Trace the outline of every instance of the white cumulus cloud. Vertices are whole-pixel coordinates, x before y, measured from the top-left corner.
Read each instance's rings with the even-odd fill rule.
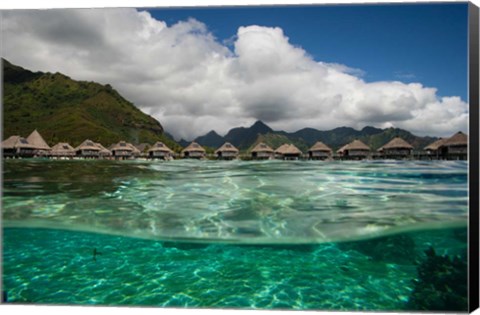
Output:
[[[3,11],[3,47],[2,56],[12,62],[28,69],[63,73],[77,80],[97,81],[104,84],[109,83],[142,110],[158,119],[166,129],[177,138],[191,139],[212,129],[223,134],[233,127],[250,125],[256,120],[261,119],[275,129],[295,131],[306,126],[324,130],[342,126],[361,128],[367,125],[379,127],[393,126],[407,129],[419,135],[448,136],[459,130],[468,131],[468,105],[457,96],[439,97],[435,88],[425,87],[418,83],[405,83],[393,81],[365,82],[362,78],[364,71],[343,65],[315,60],[303,49],[292,44],[281,28],[252,25],[241,26],[232,38],[232,49],[212,35],[207,26],[200,21],[191,19],[171,25],[153,18],[148,12],[124,8],[121,9],[83,9]]]

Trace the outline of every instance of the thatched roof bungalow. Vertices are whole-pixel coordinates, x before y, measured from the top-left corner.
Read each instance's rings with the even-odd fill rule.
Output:
[[[101,143],[95,143],[96,146],[100,149],[99,153],[99,157],[106,158],[110,157],[112,156],[112,152],[108,149],[104,147]]]
[[[38,131],[35,129],[26,139],[29,143],[35,147],[34,154],[38,156],[46,156],[50,154],[51,150],[51,148],[45,141]]]
[[[218,159],[234,159],[238,156],[239,152],[239,150],[229,142],[226,142],[219,148],[214,152]]]
[[[148,152],[148,151],[151,147],[152,146],[148,143],[141,143],[136,145],[135,144],[135,148],[141,152],[141,153],[145,153]]]
[[[317,141],[308,151],[308,155],[310,159],[326,159],[331,158],[332,154],[332,149],[320,141]]]
[[[78,146],[75,149],[77,156],[87,158],[98,158],[100,154],[101,149],[97,146],[95,144],[92,140],[87,139]]]
[[[411,157],[413,152],[413,146],[401,138],[400,137],[396,137],[390,141],[386,144],[379,148],[378,151],[382,157],[386,158],[399,159]]]
[[[441,155],[441,151],[440,149],[441,147],[447,139],[443,138],[441,138],[439,139],[425,147],[424,149],[427,153],[427,155],[432,156],[436,156],[437,158]]]
[[[251,154],[252,158],[257,159],[268,159],[273,158],[274,154],[274,150],[263,142],[259,142],[251,151]]]
[[[295,145],[291,144],[283,144],[275,150],[275,154],[276,158],[278,158],[288,160],[295,160],[301,157],[302,153]]]
[[[445,141],[441,146],[442,154],[445,158],[450,159],[457,159],[464,160],[468,159],[468,136],[462,132],[459,131],[451,137],[445,140]]]
[[[34,153],[35,147],[29,143],[26,139],[17,135],[15,135],[8,138],[1,143],[2,155],[5,157],[33,157]]]
[[[337,151],[337,153],[339,153],[342,158],[349,159],[361,159],[366,158],[369,156],[370,152],[370,148],[360,140],[354,140]]]
[[[136,149],[140,152],[140,156],[144,157],[148,157],[149,154],[148,151],[151,147],[152,146],[148,143],[139,143],[141,144],[136,144],[134,145]]]
[[[172,157],[173,153],[173,151],[169,148],[162,142],[156,142],[148,151],[148,157],[154,159],[168,159]]]
[[[182,155],[185,158],[197,158],[197,159],[205,157],[206,153],[205,149],[197,143],[193,142],[181,151]]]
[[[66,143],[58,143],[52,147],[51,150],[51,156],[57,158],[73,158],[76,154],[75,150],[70,144]]]
[[[112,152],[112,156],[116,159],[126,159],[134,157],[135,153],[139,153],[141,152],[132,145],[132,144],[128,143],[125,141],[121,141],[116,144],[112,145],[110,151]]]

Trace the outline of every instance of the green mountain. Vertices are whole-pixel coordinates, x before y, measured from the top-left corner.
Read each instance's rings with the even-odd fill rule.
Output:
[[[201,146],[205,146],[214,148],[218,148],[225,143],[225,139],[212,130],[210,132],[203,136],[197,137],[194,141],[201,145]]]
[[[20,135],[26,137],[35,129],[40,132],[49,145],[53,145],[59,142],[68,142],[75,147],[87,138],[101,143],[105,146],[124,140],[136,144],[145,142],[152,144],[158,141],[162,141],[174,150],[181,148],[172,138],[165,135],[162,125],[152,117],[142,112],[130,102],[125,99],[110,85],[102,85],[94,82],[76,81],[60,73],[52,73],[32,72],[12,64],[6,60],[2,59],[4,79],[3,114],[3,138],[13,135]]]
[[[396,137],[400,137],[412,145],[416,150],[420,150],[436,140],[438,138],[432,137],[419,137],[414,135],[408,131],[397,128],[393,128],[381,129],[368,126],[359,131],[349,127],[341,127],[326,131],[322,131],[311,128],[305,128],[287,135],[303,139],[310,148],[316,141],[321,141],[335,150],[356,139],[360,140],[372,148],[372,150],[376,150],[391,140]]]
[[[357,130],[350,127],[340,127],[330,130],[322,131],[312,128],[305,128],[295,132],[291,133],[283,131],[275,131],[261,121],[259,121],[247,128],[243,127],[231,129],[224,138],[215,133],[215,139],[218,143],[226,141],[230,142],[242,151],[249,151],[257,144],[262,141],[274,149],[285,143],[292,143],[302,151],[306,153],[311,146],[317,141],[321,141],[332,148],[333,150],[337,150],[344,145],[356,139],[360,140],[369,146],[372,150],[376,150],[396,137],[400,137],[411,144],[417,150],[421,150],[426,146],[438,139],[434,137],[419,137],[414,135],[408,131],[397,128],[393,128],[381,129],[369,126],[365,127],[361,130]],[[197,139],[211,138],[212,132],[210,133]]]
[[[261,121],[256,121],[253,125],[247,128],[243,127],[233,128],[225,135],[224,139],[232,144],[241,150],[249,148],[256,140],[259,135],[263,135],[273,131],[272,129]]]

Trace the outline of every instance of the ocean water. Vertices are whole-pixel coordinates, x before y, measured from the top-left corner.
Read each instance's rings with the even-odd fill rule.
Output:
[[[462,297],[466,276],[468,198],[467,183],[468,163],[459,161],[369,161],[355,162],[277,161],[88,161],[6,160],[3,165],[2,215],[3,219],[3,289],[11,303],[106,305],[272,309],[333,310],[406,310],[429,309],[429,306],[413,302],[426,294],[447,309],[463,309],[465,305],[442,304],[445,297],[444,290]],[[421,272],[426,262],[448,281],[437,290],[423,291],[438,274]],[[427,255],[432,248],[436,255]]]

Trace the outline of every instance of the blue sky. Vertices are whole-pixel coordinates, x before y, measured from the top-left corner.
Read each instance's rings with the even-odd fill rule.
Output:
[[[308,127],[324,130],[345,126],[361,129],[367,126],[382,128],[396,127],[408,130],[416,135],[449,136],[459,131],[468,132],[467,75],[467,3],[438,4],[274,6],[139,9],[122,8],[75,10],[7,10],[2,16],[4,57],[15,64],[36,71],[61,72],[75,79],[110,84],[123,96],[143,111],[154,117],[177,139],[192,139],[213,130],[222,135],[234,127],[251,125],[257,120],[262,120],[274,129],[292,132]]]
[[[302,47],[317,61],[338,63],[364,71],[363,79],[368,82],[388,80],[398,80],[406,83],[419,82],[428,87],[437,87],[439,96],[459,96],[467,102],[467,42],[468,36],[467,29],[468,5],[464,3],[439,4],[345,5],[278,6],[226,8],[228,7],[185,9],[187,8],[165,8],[147,10],[156,18],[166,22],[169,26],[181,20],[185,20],[191,17],[203,22],[219,41],[226,41],[236,34],[238,27],[252,25],[275,27],[281,27],[292,44]]]

